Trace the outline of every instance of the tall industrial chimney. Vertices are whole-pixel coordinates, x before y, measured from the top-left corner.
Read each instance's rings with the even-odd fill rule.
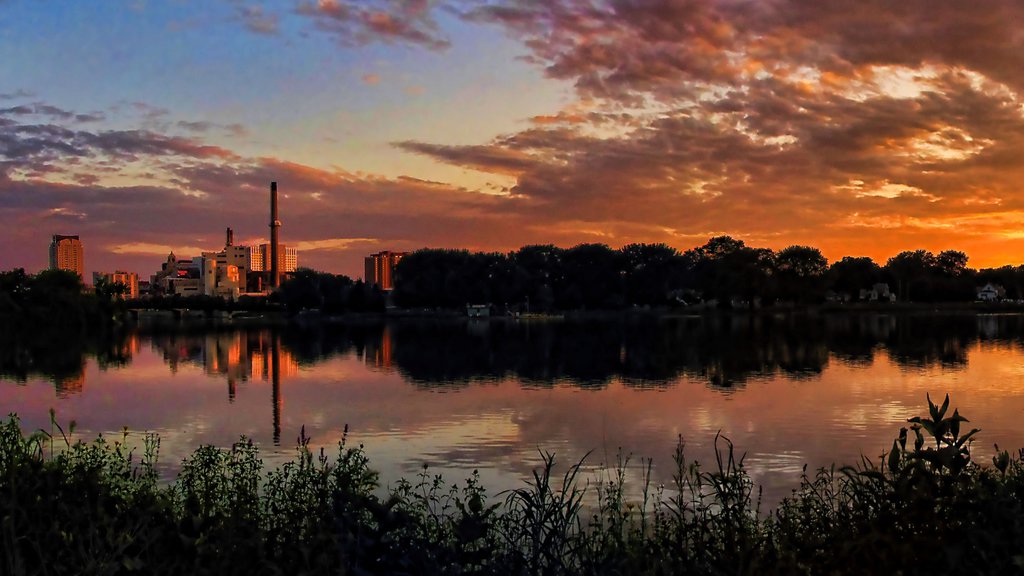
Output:
[[[225,247],[229,247],[233,246],[233,231],[229,226],[226,230],[226,242]]]
[[[275,181],[271,183],[271,191],[270,238],[270,287],[273,289],[279,287],[279,230],[281,223],[278,217],[278,202],[277,183]]]

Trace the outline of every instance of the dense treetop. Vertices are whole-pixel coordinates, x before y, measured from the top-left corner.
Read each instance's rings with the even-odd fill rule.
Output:
[[[683,252],[664,244],[631,244],[615,250],[603,244],[581,244],[568,249],[547,245],[526,246],[510,253],[475,253],[464,250],[422,249],[407,256],[397,265],[394,301],[398,306],[456,308],[469,304],[488,304],[517,311],[535,311],[613,309],[636,306],[672,306],[713,302],[722,308],[776,304],[817,304],[830,298],[849,302],[861,299],[861,291],[885,282],[901,302],[974,301],[978,287],[990,282],[1004,287],[1006,299],[1024,298],[1024,267],[973,270],[967,267],[968,257],[962,252],[949,250],[934,254],[925,250],[903,251],[881,265],[866,257],[846,257],[830,264],[816,247],[794,245],[778,251],[747,246],[743,241],[727,236],[710,238],[705,244]]]

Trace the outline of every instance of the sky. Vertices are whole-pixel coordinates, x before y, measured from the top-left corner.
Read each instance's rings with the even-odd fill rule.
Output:
[[[222,248],[225,228],[234,228],[236,244],[267,241],[270,180],[281,190],[281,241],[299,249],[299,265],[359,277],[365,254],[430,247],[506,252],[527,244],[603,243],[615,248],[634,242],[664,242],[683,251],[725,234],[757,247],[817,246],[829,259],[868,255],[881,263],[904,249],[963,250],[975,268],[1024,263],[1024,4],[1017,0],[941,1],[929,0],[121,0],[0,0],[0,269],[44,269],[51,234],[79,234],[85,248],[85,270],[155,272],[170,250],[180,257]]]

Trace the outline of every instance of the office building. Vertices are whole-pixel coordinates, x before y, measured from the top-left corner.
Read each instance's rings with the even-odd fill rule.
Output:
[[[49,268],[65,270],[76,272],[84,282],[84,256],[82,243],[77,235],[53,235],[49,250]]]
[[[384,251],[379,253],[373,254],[365,258],[364,282],[370,285],[376,285],[385,290],[390,290],[394,288],[394,271],[395,267],[402,258],[408,254],[404,252],[396,252]]]

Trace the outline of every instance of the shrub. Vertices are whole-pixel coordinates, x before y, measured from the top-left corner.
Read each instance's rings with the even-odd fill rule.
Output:
[[[977,430],[964,431],[958,410],[949,415],[949,397],[939,406],[930,401],[928,416],[912,418],[877,464],[865,457],[855,466],[825,468],[803,478],[800,486],[771,513],[761,513],[759,494],[729,440],[716,436],[715,464],[708,470],[686,458],[682,438],[677,445],[673,483],[668,486],[651,486],[651,460],[641,461],[641,500],[629,501],[625,484],[630,457],[621,455],[592,482],[583,479],[583,459],[559,474],[554,455],[542,452],[542,464],[524,486],[490,499],[475,474],[462,483],[450,484],[425,468],[413,482],[401,480],[384,495],[362,447],[349,447],[346,429],[335,457],[312,452],[303,430],[294,461],[265,472],[256,444],[244,438],[229,449],[202,446],[184,461],[176,481],[163,485],[155,472],[160,440],[145,436],[140,458],[128,447],[127,437],[72,443],[56,421],[50,433],[25,434],[14,415],[0,426],[0,574],[450,574],[454,575],[665,574],[946,574],[1024,574],[1024,452],[998,451],[990,467],[971,460],[971,442]]]

